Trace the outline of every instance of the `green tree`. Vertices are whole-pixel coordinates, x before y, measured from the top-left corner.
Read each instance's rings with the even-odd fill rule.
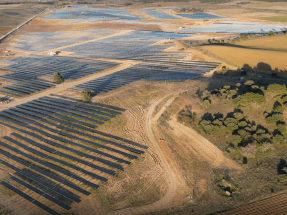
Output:
[[[277,136],[273,136],[272,141],[273,144],[279,144],[283,145],[284,143],[284,137],[281,135],[275,135]]]
[[[238,121],[244,118],[244,115],[242,113],[238,112],[234,113],[233,115]]]
[[[244,84],[248,86],[250,86],[254,84],[254,81],[250,80],[247,80]]]
[[[55,72],[54,75],[54,82],[58,84],[65,82],[64,81],[64,79],[59,72]]]
[[[284,112],[284,108],[282,106],[278,106],[272,110],[275,112],[278,113],[283,113]]]
[[[286,85],[284,84],[280,85],[282,84],[271,84],[267,87],[267,91],[269,92],[276,93],[282,93],[286,92]]]
[[[235,145],[239,145],[237,144],[241,143],[242,139],[243,138],[239,135],[232,135],[232,143]]]
[[[91,100],[91,95],[92,95],[90,90],[84,89],[83,89],[81,93],[82,98],[83,102],[90,102]]]
[[[247,122],[246,121],[242,121],[238,123],[239,128],[240,127],[244,127],[247,126]]]
[[[239,102],[238,100],[239,105],[247,105],[255,103],[259,105],[265,104],[266,100],[265,96],[260,94],[251,92],[248,92],[244,94],[239,97]]]
[[[285,122],[280,121],[280,122],[277,123],[277,127],[280,133],[282,134],[286,134],[286,126]]]

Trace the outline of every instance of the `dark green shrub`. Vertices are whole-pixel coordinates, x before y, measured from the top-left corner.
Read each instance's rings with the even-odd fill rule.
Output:
[[[284,112],[284,108],[282,106],[278,106],[272,110],[275,112],[278,113],[283,113]]]
[[[274,113],[274,114],[266,118],[265,118],[267,123],[270,124],[274,123],[278,121],[283,121],[284,119],[283,114],[279,113]]]
[[[286,126],[285,122],[278,122],[277,125],[278,130],[281,134],[285,134],[286,132]]]
[[[54,75],[54,82],[58,84],[65,82],[64,81],[64,79],[59,72],[55,72]]]
[[[232,89],[228,91],[228,93],[230,96],[234,96],[237,95],[237,90],[233,89]]]
[[[238,121],[244,118],[244,115],[242,113],[238,112],[237,112],[233,114],[233,118],[234,116]]]
[[[265,132],[265,130],[263,129],[258,129],[256,132],[256,134],[264,134]]]
[[[244,84],[248,86],[250,86],[254,84],[254,81],[250,80],[247,80]]]
[[[239,145],[237,144],[241,143],[242,139],[243,138],[239,135],[232,135],[232,143],[235,145]]]
[[[234,118],[227,118],[224,120],[224,124],[227,125],[231,123],[237,124],[237,120]]]
[[[91,100],[91,95],[92,95],[90,90],[84,89],[83,89],[81,93],[83,103],[84,102],[90,102]]]
[[[241,95],[239,98],[239,102],[238,100],[239,105],[247,105],[255,103],[259,105],[265,104],[266,100],[265,96],[260,94],[251,92],[246,92],[248,93]]]
[[[284,137],[281,135],[275,135],[277,136],[273,136],[272,141],[273,144],[279,144],[283,145],[285,141],[284,142]]]
[[[232,132],[238,129],[238,125],[234,123],[231,123],[227,124],[227,130],[231,132]]]
[[[280,85],[282,84],[271,84],[267,87],[267,91],[269,92],[276,93],[282,93],[286,92],[286,85],[284,84]]]
[[[212,122],[214,125],[218,125],[219,126],[223,125],[222,121],[221,121],[218,119],[217,119]]]
[[[238,123],[239,128],[240,127],[244,127],[247,126],[247,122],[246,121],[242,121]]]

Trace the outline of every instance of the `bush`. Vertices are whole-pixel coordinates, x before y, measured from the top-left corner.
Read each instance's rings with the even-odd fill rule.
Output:
[[[249,136],[251,136],[250,133],[243,129],[239,129],[241,130],[238,130],[238,134],[243,138],[245,138]]]
[[[64,81],[64,80],[60,73],[59,72],[55,72],[54,75],[54,82],[58,84],[65,82]]]
[[[221,121],[218,119],[214,120],[212,123],[215,125],[219,125],[219,126],[223,125],[222,121]]]
[[[227,85],[223,86],[223,88],[227,90],[231,88],[231,86]]]
[[[278,113],[283,113],[284,112],[284,108],[282,106],[278,106],[272,110],[275,112]]]
[[[254,84],[254,81],[250,80],[247,80],[244,84],[248,86],[250,86]]]
[[[237,90],[232,89],[228,91],[228,93],[230,96],[234,96],[237,95]]]
[[[242,139],[243,138],[239,135],[232,135],[232,143],[235,145],[239,145],[237,144],[241,143]]]
[[[231,123],[237,124],[238,121],[234,118],[227,118],[224,120],[224,124],[227,125]]]
[[[256,132],[256,134],[264,134],[265,132],[265,130],[263,129],[258,129]]]
[[[239,104],[242,105],[250,104],[255,103],[259,105],[265,104],[266,100],[265,96],[260,94],[251,92],[247,92],[247,93],[240,96],[239,99]]]
[[[227,130],[231,132],[232,132],[238,129],[238,125],[234,123],[229,123],[227,126]]]
[[[286,132],[286,126],[285,122],[278,122],[277,126],[278,130],[281,134],[285,134]]]
[[[236,86],[237,87],[239,88],[241,85],[240,83],[237,83]]]
[[[247,126],[247,122],[246,121],[242,121],[238,123],[239,128],[240,127],[244,127]]]
[[[238,121],[244,118],[244,115],[242,113],[238,112],[237,112],[233,114],[233,118],[234,116]]]
[[[269,124],[275,123],[275,122],[279,121],[283,121],[284,119],[283,114],[279,113],[274,113],[274,114],[266,118],[266,122]]]
[[[81,93],[83,102],[90,102],[91,100],[91,91],[89,90],[83,89]]]
[[[284,143],[284,137],[281,135],[275,135],[277,136],[273,136],[272,141],[273,144],[279,144],[283,145]]]
[[[286,85],[284,84],[280,85],[282,84],[271,84],[267,87],[267,91],[269,92],[276,93],[282,93],[286,92]]]

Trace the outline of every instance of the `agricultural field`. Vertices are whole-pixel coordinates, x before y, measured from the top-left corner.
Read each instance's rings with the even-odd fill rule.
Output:
[[[279,35],[277,36],[265,37],[252,39],[245,41],[237,42],[234,44],[210,45],[202,46],[202,49],[211,53],[219,57],[220,58],[239,66],[240,67],[250,67],[255,68],[262,69],[268,72],[277,71],[283,71],[278,75],[286,77],[285,72],[287,68],[284,60],[287,56],[286,35]]]
[[[93,2],[53,1],[46,3],[15,3],[0,5],[0,31],[16,30],[0,41],[0,214],[53,214],[99,214],[211,214],[224,212],[236,215],[241,206],[244,212],[252,205],[261,204],[260,200],[282,193],[283,199],[286,191],[286,78],[286,25],[279,20],[267,20],[275,15],[284,17],[282,10],[260,3],[253,4],[236,2],[212,3],[201,1],[166,2],[120,1]],[[260,207],[254,206],[255,214]],[[24,23],[19,29],[14,28]],[[280,205],[278,213],[283,210]]]

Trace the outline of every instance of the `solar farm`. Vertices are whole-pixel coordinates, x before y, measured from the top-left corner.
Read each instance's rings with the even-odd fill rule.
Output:
[[[205,160],[200,164],[204,170],[214,154],[224,155],[218,148],[188,127],[184,129],[180,126],[177,115],[172,115],[180,108],[195,118],[189,102],[199,111],[208,111],[209,99],[201,103],[192,101],[196,96],[189,97],[177,104],[180,96],[195,94],[224,81],[226,75],[220,72],[235,69],[235,65],[200,48],[200,42],[205,41],[235,38],[247,34],[256,34],[281,33],[287,30],[285,24],[257,22],[251,19],[236,18],[213,10],[213,6],[201,13],[191,13],[180,12],[184,3],[177,5],[166,3],[160,6],[154,4],[135,6],[128,5],[115,8],[112,1],[111,6],[98,4],[76,4],[59,2],[44,5],[46,10],[21,27],[5,39],[1,39],[0,64],[0,193],[0,214],[112,214],[146,214],[156,212],[168,213],[180,205],[204,207],[192,202],[198,200],[194,180],[199,178],[186,171],[194,168],[195,158]],[[4,7],[3,13],[12,17],[24,16]],[[229,162],[225,158],[219,157],[219,161]],[[175,147],[182,142],[184,149]],[[210,149],[213,153],[201,155]],[[56,75],[63,79],[59,83]],[[229,80],[239,79],[235,76]],[[195,143],[199,148],[193,149]],[[169,123],[162,124],[164,120]]]

